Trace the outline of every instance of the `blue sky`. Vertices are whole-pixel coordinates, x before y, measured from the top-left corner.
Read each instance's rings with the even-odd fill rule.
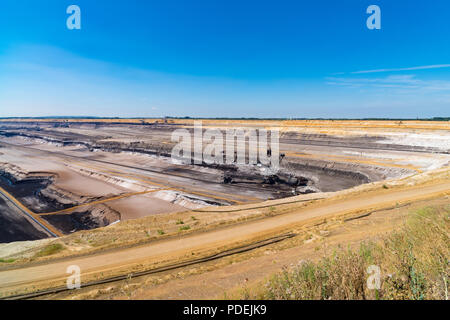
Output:
[[[423,1],[391,0],[244,1],[230,0],[203,1],[73,0],[36,1],[2,0],[0,7],[0,116],[110,116],[133,117],[175,116],[224,117],[412,117],[450,116],[450,2],[446,0]],[[82,30],[67,30],[66,25],[66,9],[71,3],[81,7]],[[373,3],[381,7],[382,30],[369,30],[366,26],[366,8]]]

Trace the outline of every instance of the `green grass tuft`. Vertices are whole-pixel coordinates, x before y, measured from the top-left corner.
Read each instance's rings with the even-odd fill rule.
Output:
[[[63,245],[59,243],[54,243],[56,244],[51,244],[47,246],[40,251],[36,254],[36,257],[42,257],[52,255],[62,251],[63,249],[64,251],[64,247]]]
[[[0,258],[0,263],[11,263],[15,262],[15,259],[9,258],[11,259],[4,259]]]
[[[188,225],[186,225],[181,227],[180,226],[179,231],[185,231],[190,229],[190,226]]]

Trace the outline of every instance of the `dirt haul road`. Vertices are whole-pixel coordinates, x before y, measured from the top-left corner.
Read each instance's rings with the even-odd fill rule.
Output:
[[[63,261],[57,261],[29,267],[0,271],[0,294],[9,295],[13,292],[22,290],[27,287],[36,286],[51,282],[61,285],[68,276],[66,272],[68,266],[75,265],[79,266],[81,270],[81,280],[103,273],[125,270],[142,263],[173,262],[179,262],[186,259],[193,252],[210,252],[215,250],[219,247],[231,246],[275,235],[293,229],[296,224],[300,225],[316,219],[331,218],[350,213],[392,207],[401,202],[424,199],[450,192],[450,181],[441,181],[431,185],[411,187],[374,192],[370,192],[347,199],[324,200],[304,209],[300,208],[290,213],[207,232],[189,235],[174,239],[169,239],[137,247],[128,248],[90,256],[70,258]]]

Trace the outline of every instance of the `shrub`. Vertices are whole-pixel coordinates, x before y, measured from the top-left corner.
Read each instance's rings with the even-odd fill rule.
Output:
[[[188,225],[186,225],[181,227],[180,226],[179,231],[183,231],[191,229],[190,228],[190,226]]]

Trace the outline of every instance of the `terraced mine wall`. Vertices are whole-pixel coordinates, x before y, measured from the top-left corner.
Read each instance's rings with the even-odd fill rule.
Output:
[[[50,174],[48,175],[34,173],[30,175],[26,173],[17,171],[13,174],[4,170],[0,170],[0,187],[2,188],[30,210],[35,213],[42,214],[41,217],[60,230],[64,233],[69,233],[81,230],[86,230],[106,226],[115,221],[120,220],[120,213],[101,205],[90,207],[85,207],[83,212],[75,211],[71,213],[52,214],[46,215],[46,213],[51,213],[70,208],[81,203],[79,200],[75,199],[70,194],[52,186],[54,175]],[[0,228],[2,231],[0,234],[0,243],[7,243],[17,241],[25,241],[43,239],[49,236],[45,233],[40,231],[38,227],[23,215],[17,207],[0,192]],[[91,198],[85,201],[91,201],[96,200]]]
[[[100,151],[115,153],[127,152],[169,158],[174,144],[170,139],[170,133],[180,125],[144,124],[101,123],[96,121],[82,124],[66,122],[61,124],[40,122],[32,123],[3,123],[0,127],[0,135],[7,136],[19,136],[30,139],[36,139],[63,146],[77,146],[84,147],[91,152]],[[217,178],[228,184],[258,185],[262,188],[276,188],[281,192],[279,197],[284,197],[292,195],[292,188],[296,188],[295,194],[324,191],[336,191],[362,184],[387,178],[410,174],[414,171],[404,169],[380,168],[364,165],[351,165],[347,166],[330,160],[305,160],[286,157],[281,163],[280,172],[271,177],[263,177],[255,171],[243,170],[236,171],[236,167],[227,165],[209,165],[204,162],[201,166],[214,167],[223,173]],[[280,145],[298,145],[331,147],[335,148],[374,149],[411,151],[418,152],[433,152],[446,153],[432,148],[377,143],[385,137],[372,136],[340,137],[321,134],[305,134],[294,132],[285,132],[280,139]],[[111,141],[115,137],[101,131],[102,127],[119,129],[126,133],[128,128],[142,130],[141,135],[154,135],[162,137],[151,142],[145,141],[139,141],[140,137],[136,137],[136,141],[129,142]],[[60,126],[67,128],[90,128],[95,130],[96,135],[85,135],[71,132],[67,133],[56,131]],[[189,127],[188,132],[193,133],[193,129]],[[295,181],[303,181],[296,185]]]
[[[281,173],[268,178],[260,176],[254,172],[239,172],[238,177],[236,171],[236,167],[228,165],[213,165],[202,163],[201,166],[212,167],[223,171],[223,177],[224,183],[244,183],[251,184],[287,186],[287,187],[306,186],[303,182],[297,185],[292,181],[304,181],[309,179],[295,172],[298,167],[302,172],[306,171],[313,172],[320,176],[329,175],[334,179],[339,178],[346,179],[345,183],[340,184],[334,189],[329,183],[325,191],[335,191],[363,183],[369,182],[370,178],[360,173],[356,173],[339,169],[330,169],[322,165],[314,166],[313,164],[303,165],[283,165],[288,162],[287,160],[281,163]],[[22,132],[0,131],[0,135],[7,136],[19,136],[31,139],[36,139],[63,146],[85,146],[90,152],[98,151],[102,151],[114,153],[126,152],[157,156],[170,158],[172,149],[175,144],[169,141],[162,143],[146,143],[138,141],[137,142],[125,143],[113,141],[104,141],[100,142],[92,137],[85,139],[79,139],[84,137],[61,137],[59,132],[57,135],[50,135],[44,132],[36,134]],[[166,127],[163,127],[165,132],[170,129]],[[284,196],[292,195],[291,190],[289,190],[289,194]],[[284,144],[284,137],[280,142]],[[319,188],[315,190],[324,191]],[[349,182],[353,179],[353,183]],[[246,161],[248,161],[247,155]]]
[[[300,194],[336,191],[375,181],[405,176],[415,173],[413,169],[381,166],[358,163],[345,163],[328,159],[326,155],[321,158],[304,158],[280,154],[280,171],[270,175],[261,174],[261,165],[209,164],[173,166],[169,169],[134,167],[130,165],[120,164],[127,168],[151,171],[159,174],[178,175],[197,181],[220,184],[270,192],[274,198],[282,198]],[[74,146],[78,150],[101,164],[102,160],[95,158],[95,151],[111,153],[125,153],[154,156],[169,161],[174,144],[171,140],[171,132],[181,125],[161,124],[133,124],[92,122],[83,124],[66,122],[58,123],[33,122],[27,123],[2,122],[0,126],[0,137],[20,137],[33,142],[46,143],[61,147]],[[0,186],[12,194],[31,210],[37,213],[51,213],[99,199],[82,197],[59,188],[53,185],[54,176],[50,173],[41,175],[22,172],[18,169],[0,171]],[[381,136],[354,136],[346,137],[321,134],[306,134],[295,132],[284,132],[280,138],[280,149],[300,153],[304,147],[321,147],[325,150],[356,149],[373,150],[383,152],[396,151],[445,154],[449,151],[434,148],[386,143],[386,138]],[[106,205],[85,206],[70,213],[45,214],[41,217],[65,233],[105,226],[120,219],[120,213],[111,209]],[[24,223],[22,229],[11,227],[11,234],[4,237],[4,241],[32,240],[46,236]],[[18,224],[10,219],[14,214],[6,203],[2,203],[0,198],[0,221],[6,229],[10,224]],[[211,169],[206,177],[202,177],[202,168]],[[224,203],[208,202],[215,205]]]
[[[37,240],[47,238],[48,236],[47,234],[37,229],[35,225],[20,213],[16,207],[15,207],[6,199],[0,194],[0,243],[8,243],[18,241],[22,241]]]

